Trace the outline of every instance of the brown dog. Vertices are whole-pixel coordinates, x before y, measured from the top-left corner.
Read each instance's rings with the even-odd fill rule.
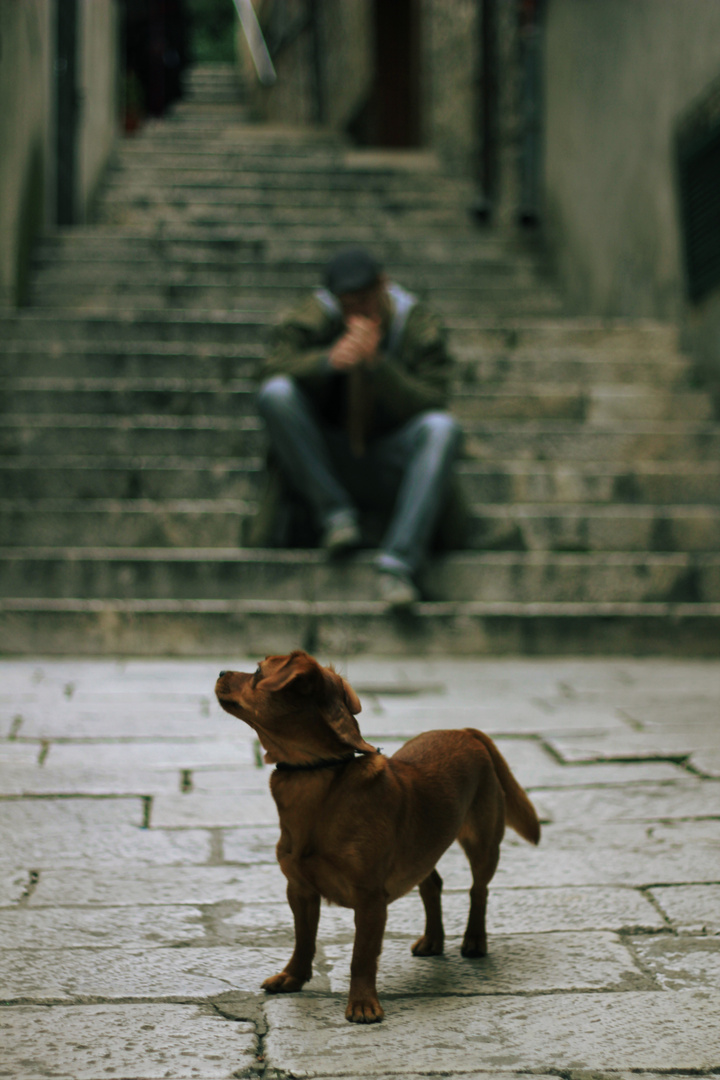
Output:
[[[265,751],[265,762],[277,764],[269,785],[279,811],[281,833],[276,856],[288,881],[287,896],[295,921],[295,950],[284,970],[264,981],[263,988],[272,993],[298,991],[311,977],[321,898],[354,910],[356,930],[346,1019],[368,1024],[384,1018],[376,990],[377,961],[381,951],[388,904],[418,885],[426,913],[425,932],[411,948],[416,957],[442,954],[444,937],[440,897],[443,882],[434,866],[455,838],[460,842],[470,862],[473,879],[469,917],[461,951],[464,957],[478,957],[486,954],[485,917],[488,885],[496,869],[506,822],[532,844],[540,840],[540,827],[534,808],[489,736],[472,729],[427,732],[410,740],[389,759],[363,740],[354,716],[362,710],[356,694],[344,679],[300,650],[287,655],[266,658],[253,674],[222,672],[215,687],[220,706],[253,727]]]

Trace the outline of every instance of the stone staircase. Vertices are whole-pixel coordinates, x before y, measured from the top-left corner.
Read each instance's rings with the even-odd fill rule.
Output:
[[[429,154],[357,151],[323,132],[270,129],[247,124],[229,82],[224,93],[206,72],[188,102],[119,147],[95,224],[50,235],[37,249],[29,307],[0,314],[0,499],[0,650],[6,653],[153,654],[265,653],[301,646],[324,654],[657,653],[716,656],[720,638],[720,430],[669,325],[603,321],[568,318],[532,244],[471,227],[466,212],[472,193],[464,182],[446,177]],[[319,281],[327,256],[350,241],[371,245],[392,276],[443,313],[458,366],[453,408],[466,429],[466,455],[460,467],[474,510],[469,550],[434,561],[423,582],[429,601],[406,615],[389,615],[375,597],[370,551],[339,566],[328,565],[319,551],[257,551],[242,547],[261,477],[264,439],[253,405],[254,377],[271,322],[287,304]]]

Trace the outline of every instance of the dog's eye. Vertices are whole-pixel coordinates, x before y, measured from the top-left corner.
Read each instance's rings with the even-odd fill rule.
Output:
[[[251,684],[254,687],[260,678],[262,674],[261,670],[260,665],[258,665],[252,677]]]

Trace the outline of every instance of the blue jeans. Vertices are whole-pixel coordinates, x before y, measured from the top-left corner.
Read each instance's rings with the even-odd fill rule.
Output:
[[[370,441],[363,457],[354,457],[344,430],[323,425],[310,399],[290,376],[277,375],[265,381],[258,394],[258,408],[268,430],[271,446],[287,483],[311,509],[320,530],[343,520],[357,520],[358,508],[390,511],[390,518],[377,561],[379,568],[413,576],[422,564],[447,493],[447,485],[462,439],[460,425],[445,411],[428,411],[418,414],[393,432]]]

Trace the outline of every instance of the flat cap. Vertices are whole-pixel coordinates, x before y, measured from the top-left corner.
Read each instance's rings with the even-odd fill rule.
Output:
[[[382,271],[381,265],[369,252],[362,248],[348,248],[341,251],[330,260],[325,269],[325,284],[329,291],[338,296],[359,291],[370,287],[376,283]]]

